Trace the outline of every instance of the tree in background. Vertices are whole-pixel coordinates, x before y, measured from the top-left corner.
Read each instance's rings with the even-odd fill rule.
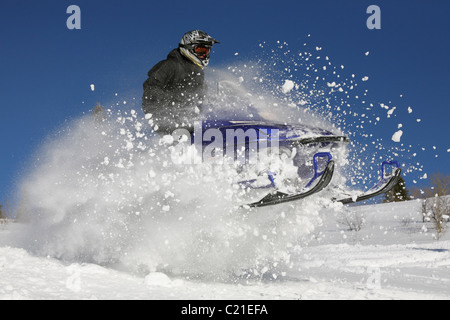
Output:
[[[104,108],[98,101],[97,103],[92,112],[92,113],[94,117],[97,122],[102,122],[105,118],[106,117]]]
[[[2,205],[0,205],[0,219],[6,219],[6,217],[3,212],[2,207]]]
[[[406,185],[404,180],[401,175],[396,185],[388,192],[386,192],[384,196],[383,203],[396,202],[411,200],[411,197],[408,190],[407,191]]]
[[[432,188],[432,194],[435,196],[442,196],[449,195],[450,193],[450,175],[445,175],[441,173],[436,173],[431,176],[430,180]]]
[[[424,223],[431,223],[431,224],[436,232],[434,235],[437,240],[445,233],[450,214],[450,175],[445,175],[441,173],[436,173],[430,176],[430,186],[423,189],[416,189],[412,192],[415,198],[423,198],[422,203],[421,212]]]
[[[433,173],[429,179],[430,185],[424,188],[413,188],[412,193],[413,197],[418,199],[423,198],[432,198],[437,196],[440,197],[447,195],[450,195],[450,175],[445,175],[441,173]]]

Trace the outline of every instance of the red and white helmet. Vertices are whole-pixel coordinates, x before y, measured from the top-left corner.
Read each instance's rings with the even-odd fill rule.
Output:
[[[210,52],[213,45],[220,42],[216,40],[210,36],[206,33],[200,30],[193,30],[184,34],[179,44],[180,52],[196,64],[203,68],[207,66],[209,62]]]

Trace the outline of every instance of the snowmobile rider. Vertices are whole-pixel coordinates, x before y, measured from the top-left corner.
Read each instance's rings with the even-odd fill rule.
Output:
[[[174,49],[168,54],[167,59],[159,62],[148,73],[148,78],[143,85],[144,90],[142,107],[146,117],[153,126],[154,130],[160,134],[171,134],[177,127],[192,127],[193,121],[200,113],[202,108],[201,106],[206,94],[206,88],[203,69],[206,68],[209,62],[210,52],[213,45],[220,42],[216,40],[203,31],[197,30],[193,30],[184,34],[179,44],[178,48]]]

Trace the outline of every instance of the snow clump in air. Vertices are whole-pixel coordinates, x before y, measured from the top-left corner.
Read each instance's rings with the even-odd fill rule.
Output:
[[[392,139],[395,142],[400,142],[400,140],[403,134],[403,131],[401,130],[399,130],[393,134]]]
[[[294,87],[294,82],[290,80],[285,80],[285,82],[282,87],[281,89],[284,94],[285,92],[285,94],[290,92]]]

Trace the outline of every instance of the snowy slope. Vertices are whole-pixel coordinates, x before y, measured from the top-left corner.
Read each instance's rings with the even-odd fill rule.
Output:
[[[95,264],[66,262],[53,258],[33,255],[23,249],[4,246],[5,240],[22,229],[19,223],[0,225],[0,299],[190,299],[225,299],[254,300],[277,299],[287,300],[296,299],[450,299],[450,240],[447,234],[438,241],[433,239],[431,229],[425,231],[418,211],[420,205],[416,200],[410,202],[352,207],[344,210],[346,215],[358,215],[366,220],[360,231],[349,231],[341,223],[343,210],[320,212],[325,216],[322,223],[315,227],[308,242],[303,245],[301,250],[290,258],[290,267],[279,276],[273,277],[266,275],[258,279],[228,281],[217,281],[199,278],[192,280],[187,277],[170,275],[159,272],[140,274]]]

